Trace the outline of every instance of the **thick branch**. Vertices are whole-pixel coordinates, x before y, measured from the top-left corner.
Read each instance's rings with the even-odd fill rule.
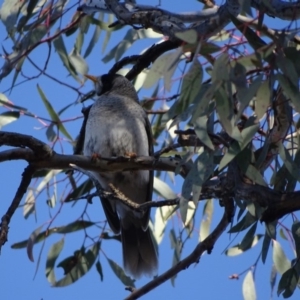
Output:
[[[25,146],[32,149],[17,148],[0,152],[0,162],[4,161],[21,159],[25,160],[35,169],[73,169],[71,165],[75,165],[85,170],[104,172],[135,170],[155,170],[175,172],[176,168],[181,164],[181,158],[165,157],[156,158],[154,157],[143,157],[131,158],[123,157],[94,159],[80,155],[64,155],[58,154],[50,149],[47,145],[36,139],[30,136],[20,134],[0,132],[0,145],[15,145],[23,147]],[[237,178],[235,187],[230,188],[230,190],[225,191],[221,185],[222,179],[219,175],[219,180],[209,180],[203,187],[200,199],[211,198],[223,199],[225,194],[234,197],[257,203],[262,207],[267,208],[263,215],[261,221],[269,222],[282,216],[300,209],[300,191],[287,193],[283,193],[264,186],[249,184],[242,181],[241,178]],[[181,165],[181,174],[184,178],[190,170],[184,165]],[[221,142],[215,136],[217,142]],[[152,204],[148,206],[156,206]],[[236,170],[235,174],[239,173]]]
[[[47,158],[47,157],[52,155],[52,150],[48,145],[37,139],[31,136],[10,132],[1,131],[0,134],[0,146],[6,145],[7,146],[21,147],[22,148],[27,147],[33,151],[35,155],[36,155],[40,158]]]

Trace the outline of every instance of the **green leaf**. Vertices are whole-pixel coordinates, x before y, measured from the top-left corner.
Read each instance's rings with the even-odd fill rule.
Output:
[[[248,246],[243,249],[241,248],[241,244],[234,245],[234,246],[225,251],[225,254],[228,256],[236,256],[242,254],[246,251],[253,248],[255,246],[256,246],[259,241],[263,235],[262,234],[258,234],[254,236],[253,236],[252,240],[249,240],[249,242]]]
[[[262,247],[262,254],[261,256],[263,264],[264,262],[265,264],[266,260],[269,248],[271,241],[270,235],[266,234],[265,233]]]
[[[113,14],[109,14],[109,19],[107,23],[105,24],[107,24],[106,33],[102,46],[102,52],[103,54],[107,46],[110,39],[112,33],[112,29],[110,28],[108,28],[108,24],[110,24],[114,22],[114,16]]]
[[[63,63],[63,64],[71,75],[78,81],[80,82],[80,81],[76,73],[76,71],[70,62],[69,59],[67,51],[62,37],[60,34],[53,42],[54,47]]]
[[[23,4],[22,1],[16,0],[5,0],[2,5],[1,10],[1,14],[0,14],[2,22],[3,22],[9,35],[13,34],[13,30],[19,15],[20,11],[21,8]]]
[[[278,73],[277,75],[276,73],[276,77],[278,80],[283,89],[283,91],[286,96],[291,99],[296,111],[299,113],[300,111],[300,94],[297,88],[283,75]]]
[[[153,188],[155,193],[156,193],[165,199],[173,199],[177,198],[177,196],[171,189],[168,184],[167,184],[163,181],[156,177],[154,177],[154,183]]]
[[[214,82],[210,85],[211,84],[203,84],[196,98],[195,102],[193,115],[191,121],[193,123],[195,123],[196,119],[203,116],[207,114],[208,109],[208,105],[211,100],[214,96],[216,92],[219,88],[221,85],[221,81],[216,81],[218,82]]]
[[[295,246],[298,260],[300,257],[300,223],[299,221],[295,221],[292,226],[292,234],[295,242]]]
[[[280,244],[275,240],[273,240],[273,261],[275,265],[276,269],[280,274],[284,274],[287,270],[291,268],[291,263],[287,258]]]
[[[69,194],[64,201],[65,202],[70,202],[75,200],[73,199],[77,199],[90,192],[94,187],[93,182],[89,179],[88,179],[82,183]]]
[[[245,235],[239,246],[242,251],[244,251],[250,248],[253,242],[253,241],[255,234],[257,226],[257,222],[255,222]]]
[[[28,240],[27,241],[27,254],[29,259],[33,262],[34,262],[33,251],[33,247],[35,243],[36,245],[36,241],[39,235],[41,230],[43,227],[43,225],[42,225],[32,232]]]
[[[19,110],[23,112],[27,112],[27,109],[23,107],[12,104],[14,103],[7,102],[9,101],[7,97],[3,94],[0,93],[0,105],[2,104],[6,106],[14,109]]]
[[[182,198],[188,201],[192,192],[193,194],[192,198],[196,208],[198,203],[203,183],[206,181],[213,172],[214,168],[213,157],[213,152],[203,151],[197,158],[194,163],[190,171],[186,177],[183,184],[182,189]],[[185,224],[185,217],[186,216],[182,215],[182,220]]]
[[[7,111],[9,112],[5,112],[1,114],[0,115],[0,129],[2,129],[2,127],[17,120],[20,116],[20,112],[14,111]]]
[[[52,285],[55,287],[63,287],[71,284],[75,282],[87,273],[91,268],[95,262],[99,252],[100,244],[99,242],[96,242],[87,252],[83,253],[79,250],[78,253],[80,252],[74,263],[74,265],[65,276],[61,280],[57,281]]]
[[[277,293],[278,297],[283,291],[283,294],[284,298],[288,298],[293,295],[295,289],[297,285],[299,278],[299,276],[297,272],[294,268],[290,268],[283,274],[279,282],[278,287]]]
[[[151,88],[164,74],[165,69],[166,71],[166,66],[169,67],[170,59],[170,54],[165,54],[161,56],[160,56],[156,59],[152,65],[151,69],[149,71],[145,80],[143,84],[143,88],[148,89],[146,88]]]
[[[46,276],[48,281],[52,284],[56,283],[56,279],[54,271],[55,264],[57,259],[63,248],[64,244],[64,236],[61,240],[53,244],[49,250],[47,257],[46,264]]]
[[[44,231],[40,233],[35,237],[34,242],[35,244],[40,242],[44,240],[50,236],[51,234],[56,233],[63,234],[70,233],[81,230],[85,229],[95,224],[95,223],[88,221],[81,220],[77,220],[65,226],[51,228],[51,229]],[[29,240],[25,240],[20,242],[19,242],[12,245],[11,248],[15,249],[19,249],[24,248],[27,246]]]
[[[248,145],[259,128],[260,124],[255,124],[247,127],[242,130],[241,134],[242,140],[238,142],[235,141],[231,143],[227,153],[224,156],[221,161],[219,166],[219,170],[220,170],[227,166],[236,156],[238,154]]]
[[[209,235],[210,231],[210,225],[211,225],[214,208],[213,201],[214,200],[210,199],[206,201],[206,202],[203,209],[203,215],[200,227],[199,234],[199,240],[202,241]]]
[[[294,62],[291,61],[291,60],[284,56],[282,52],[281,52],[276,55],[276,62],[279,67],[283,73],[286,78],[294,85],[294,87],[298,88],[298,83],[299,77],[297,73],[296,69],[294,66]]]
[[[92,51],[92,50],[98,41],[101,33],[102,29],[100,26],[96,26],[92,37],[85,52],[84,57],[84,58],[88,57],[88,56]],[[98,20],[101,21],[103,19],[104,13],[100,12],[99,15]]]
[[[123,269],[115,262],[107,257],[108,262],[110,266],[115,274],[125,286],[128,286],[135,287],[135,283],[134,285],[135,280],[130,278],[130,277],[126,275]]]
[[[65,128],[58,115],[55,111],[51,104],[46,97],[43,91],[40,87],[41,86],[37,85],[37,88],[41,98],[51,118],[55,123],[58,127],[61,132],[71,141],[72,141],[72,137],[69,134]]]
[[[185,76],[184,75],[179,100],[178,98],[176,109],[177,107],[176,112],[184,112],[189,106],[191,104],[194,102],[200,91],[202,83],[203,76],[203,72],[202,67],[199,61],[196,59],[197,60],[193,60],[192,64]]]
[[[249,270],[244,279],[242,287],[243,296],[244,300],[255,300],[257,299],[256,294],[255,285],[253,277],[253,274],[251,270]]]
[[[172,266],[174,266],[180,261],[182,245],[182,243],[178,238],[177,240],[175,232],[172,228],[169,235],[171,243],[171,248],[174,249],[172,264]],[[171,278],[171,282],[172,286],[175,286],[175,280],[177,276],[177,274]]]
[[[266,81],[263,81],[258,90],[256,95],[255,108],[255,113],[257,117],[258,121],[259,120],[263,117],[271,103],[271,99],[272,93],[270,87],[270,82],[268,78]]]
[[[299,182],[300,180],[300,174],[298,166],[295,164],[289,152],[284,146],[282,143],[279,143],[278,148],[279,154],[285,166],[291,175]]]
[[[197,136],[202,143],[212,150],[214,150],[214,146],[208,134],[207,125],[207,120],[208,122],[207,116],[202,116],[204,117],[199,117],[195,120],[194,125],[194,129]]]
[[[240,105],[238,113],[236,116],[236,120],[239,120],[244,111],[249,104],[250,101],[254,98],[257,93],[258,90],[261,85],[263,77],[264,76],[260,75],[259,76],[258,75],[249,86],[250,87],[242,87],[238,88],[237,92]]]
[[[242,231],[246,229],[250,226],[255,222],[258,220],[252,215],[248,211],[245,216],[244,216],[240,222],[239,222],[228,231],[228,233],[236,233]]]
[[[77,220],[65,226],[62,226],[54,228],[52,229],[57,233],[63,234],[70,233],[81,230],[85,229],[95,224],[96,223],[88,221],[82,220]]]
[[[104,278],[102,268],[100,261],[98,260],[96,263],[96,268],[100,276],[101,283],[103,280],[103,276]]]
[[[84,59],[77,50],[76,47],[75,49],[74,47],[69,56],[69,60],[70,62],[73,66],[77,73],[81,74],[82,75],[88,74],[89,68],[85,60]]]
[[[17,31],[20,32],[25,29],[24,28],[24,27],[28,21],[32,16],[37,9],[37,2],[38,4],[39,0],[29,0],[29,2],[26,9],[26,14],[20,18],[20,19],[17,25]],[[41,21],[42,22],[44,20],[41,20]],[[25,13],[24,11],[23,13]],[[41,19],[43,18],[39,18]]]
[[[195,29],[189,29],[182,32],[176,32],[175,35],[177,37],[183,41],[187,42],[188,43],[192,43],[190,44],[196,43],[197,39],[198,39],[198,35]]]
[[[227,132],[231,137],[234,124],[233,104],[232,101],[231,97],[228,96],[223,87],[220,87],[216,92],[215,96],[216,106],[217,114],[218,112],[220,122],[225,131],[226,132]]]
[[[167,91],[171,91],[172,83],[172,77],[180,61],[180,57],[182,54],[182,50],[183,49],[179,48],[177,50],[170,53],[167,53],[166,56],[167,62],[166,60],[164,71],[163,69],[164,77],[164,86]]]
[[[231,78],[230,77],[229,58],[227,53],[223,53],[223,54],[219,56],[217,60],[215,60],[213,68],[212,77],[212,81],[214,82],[223,81],[227,81]]]

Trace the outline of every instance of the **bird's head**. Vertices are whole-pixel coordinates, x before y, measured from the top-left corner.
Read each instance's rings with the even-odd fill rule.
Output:
[[[128,96],[137,101],[138,101],[138,97],[135,89],[131,82],[128,79],[121,75],[117,74],[107,74],[100,76],[87,75],[84,76],[92,81],[93,81],[96,93],[99,96],[106,93],[110,93],[122,95],[124,96]]]

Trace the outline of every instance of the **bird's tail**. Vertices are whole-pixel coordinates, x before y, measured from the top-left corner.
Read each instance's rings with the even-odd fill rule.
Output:
[[[153,242],[149,228],[145,232],[142,228],[138,228],[133,225],[125,229],[122,225],[121,232],[123,252],[123,260],[125,271],[132,276],[137,279],[143,275],[153,276],[157,274],[158,264],[157,252]]]

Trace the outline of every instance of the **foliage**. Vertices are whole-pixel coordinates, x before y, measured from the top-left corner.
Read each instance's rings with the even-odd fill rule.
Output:
[[[257,261],[234,279],[245,273],[242,289],[244,299],[256,299],[255,282],[255,269],[260,260],[265,263],[268,253],[272,252],[274,269],[272,274],[280,273],[277,293],[289,298],[299,286],[300,225],[295,211],[300,209],[299,204],[290,204],[280,207],[288,194],[299,202],[298,194],[300,177],[299,115],[300,109],[300,95],[299,88],[300,66],[299,40],[293,31],[272,32],[258,20],[254,27],[233,17],[230,27],[207,39],[198,39],[196,32],[192,29],[184,33],[178,32],[176,41],[162,41],[168,46],[157,55],[151,56],[151,45],[164,37],[160,34],[145,28],[137,30],[120,23],[113,27],[108,26],[114,21],[113,16],[101,12],[88,15],[75,10],[78,4],[65,1],[7,1],[2,4],[1,19],[6,28],[7,38],[12,46],[10,51],[3,45],[4,59],[0,77],[3,81],[12,79],[9,90],[0,94],[1,113],[0,118],[1,128],[26,116],[40,122],[45,130],[45,140],[56,150],[76,145],[77,135],[70,132],[70,121],[62,116],[85,96],[82,88],[85,83],[85,76],[92,66],[87,63],[87,58],[101,48],[102,61],[125,76],[143,59],[149,60],[148,64],[132,77],[136,89],[148,95],[140,102],[149,114],[157,151],[161,151],[160,156],[177,158],[179,162],[174,173],[156,170],[154,188],[156,200],[180,198],[176,206],[152,207],[154,217],[151,226],[155,240],[159,247],[168,230],[173,254],[173,268],[181,260],[184,246],[193,240],[198,231],[199,245],[210,236],[212,219],[217,210],[224,211],[223,199],[234,199],[235,213],[229,233],[239,233],[240,241],[226,250],[224,255],[233,256],[243,254],[255,247],[262,247]],[[125,286],[134,287],[134,280],[127,276],[122,268],[101,249],[110,240],[121,240],[112,234],[105,221],[90,220],[88,211],[93,194],[93,183],[76,172],[72,174],[63,170],[39,170],[33,175],[36,179],[27,191],[23,207],[24,218],[28,218],[39,213],[36,203],[38,197],[46,197],[51,217],[50,222],[35,229],[28,238],[11,246],[15,249],[26,248],[29,259],[34,261],[33,249],[39,243],[43,243],[40,252],[45,251],[44,242],[54,234],[63,234],[62,238],[48,249],[46,269],[46,276],[50,284],[55,287],[70,285],[91,270],[96,270],[104,281],[107,270],[103,270],[100,258],[105,256],[113,272]],[[10,101],[9,95],[19,84],[24,90],[30,81],[37,82],[36,90],[49,117],[44,119],[27,109],[25,103],[20,106]],[[48,78],[53,86],[62,85],[65,89],[76,93],[78,99],[60,108],[48,97],[42,83],[37,83],[40,78]],[[63,205],[72,212],[72,206],[80,201],[86,201],[83,211],[68,224],[60,226],[54,224]],[[84,239],[69,257],[61,258],[60,254],[66,242],[64,237],[83,230]],[[65,74],[51,75],[50,68],[54,57],[65,67]],[[286,239],[296,254],[291,260],[287,257],[282,246]],[[139,39],[148,45],[143,51],[130,49]],[[223,190],[214,185],[215,193],[210,193],[207,184],[216,178]],[[47,54],[42,63],[34,55],[41,46]],[[234,176],[235,187],[221,186],[222,180]],[[63,268],[64,275],[60,280],[55,277],[55,266]],[[119,42],[112,49],[109,43],[112,36],[118,36]],[[29,66],[37,71],[39,75],[25,75]],[[199,201],[205,201],[202,214],[198,205]],[[179,228],[174,228],[173,218],[179,220]],[[136,58],[134,50],[145,54]],[[176,284],[176,273],[171,279],[172,285]],[[104,35],[102,44],[99,48],[100,34]],[[182,183],[178,178],[180,173],[185,178]],[[264,222],[264,233],[258,221]],[[177,181],[177,191],[171,186]],[[272,195],[265,199],[259,195]],[[194,226],[200,221],[200,229]],[[58,193],[64,187],[64,192]]]

